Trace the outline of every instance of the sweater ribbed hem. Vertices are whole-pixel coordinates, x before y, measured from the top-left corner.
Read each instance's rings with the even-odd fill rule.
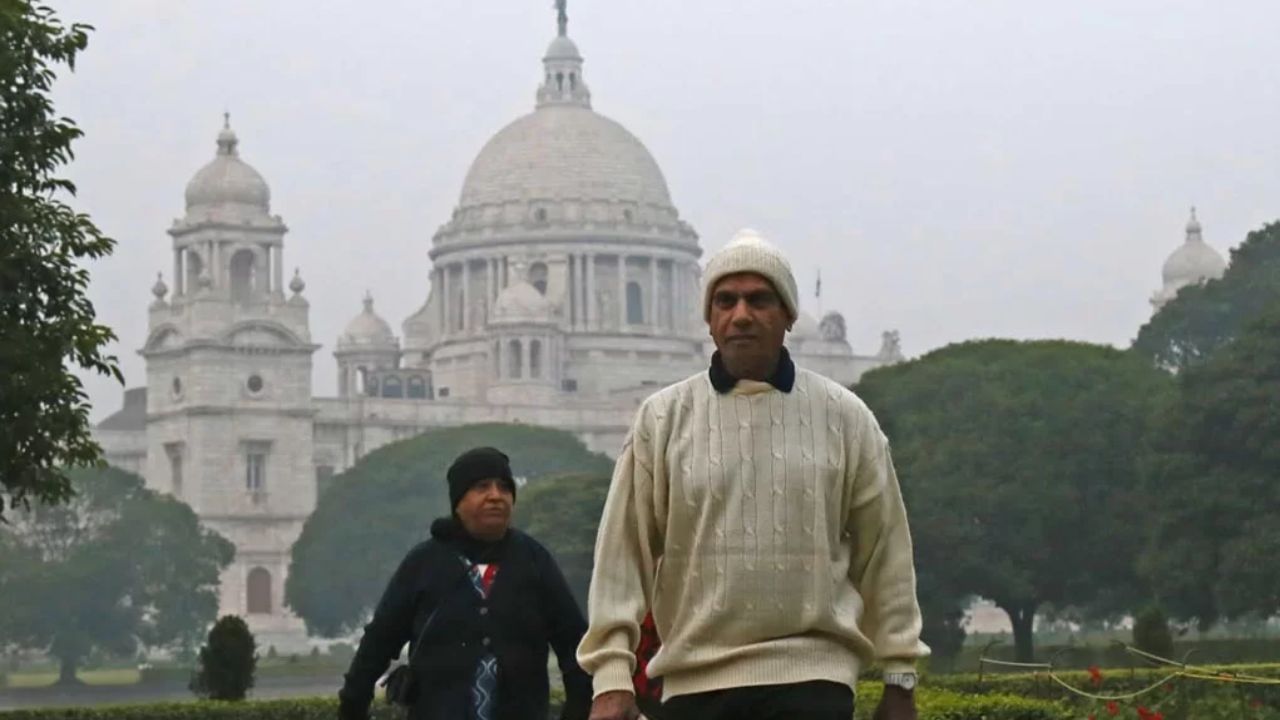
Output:
[[[663,700],[678,696],[735,688],[798,683],[816,681],[829,681],[846,685],[855,691],[861,664],[855,654],[842,649],[832,651],[829,645],[777,652],[764,656],[747,657],[727,663],[690,669],[686,671],[669,673],[663,677]]]

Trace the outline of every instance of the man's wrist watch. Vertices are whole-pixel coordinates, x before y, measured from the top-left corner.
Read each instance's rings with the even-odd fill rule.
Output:
[[[885,685],[889,685],[896,686],[908,691],[912,691],[916,687],[918,680],[918,675],[914,672],[892,672],[884,674],[883,681]]]

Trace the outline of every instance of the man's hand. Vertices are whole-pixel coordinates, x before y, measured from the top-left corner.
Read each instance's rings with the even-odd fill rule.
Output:
[[[894,685],[886,685],[882,699],[873,716],[873,720],[917,720],[917,712],[915,706],[913,692]]]
[[[592,704],[589,720],[636,720],[640,715],[636,702],[634,694],[628,691],[611,691],[602,694],[595,698]]]

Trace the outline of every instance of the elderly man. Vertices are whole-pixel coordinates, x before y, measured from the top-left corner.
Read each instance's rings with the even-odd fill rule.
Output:
[[[885,671],[886,688],[876,720],[914,720],[915,661],[929,652],[919,638],[921,625],[907,517],[886,440],[870,410],[849,389],[794,364],[783,343],[797,316],[796,281],[782,253],[754,233],[745,230],[708,262],[704,279],[704,313],[717,348],[708,370],[656,393],[642,405],[616,465],[597,540],[589,604],[589,628],[577,651],[580,665],[595,678],[591,720],[630,720],[637,716],[631,676],[642,619],[650,606],[663,644],[647,671],[663,680],[666,718],[848,720],[853,710],[856,679],[863,664],[877,661]]]

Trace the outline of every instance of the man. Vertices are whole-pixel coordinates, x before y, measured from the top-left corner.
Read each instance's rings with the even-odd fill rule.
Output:
[[[709,261],[704,276],[704,315],[717,348],[709,370],[656,393],[642,405],[616,465],[597,540],[589,604],[590,626],[577,652],[580,665],[595,677],[591,720],[630,720],[637,715],[630,680],[641,620],[650,607],[663,644],[647,670],[664,681],[664,710],[668,718],[849,720],[859,668],[874,660],[885,668],[886,689],[876,720],[914,720],[915,661],[929,652],[919,638],[921,623],[907,518],[886,440],[870,410],[847,388],[794,365],[782,342],[797,316],[796,284],[787,261],[775,247],[746,230]]]
[[[586,718],[590,701],[590,681],[572,655],[587,626],[551,553],[529,536],[509,526],[517,492],[507,456],[494,448],[476,448],[460,455],[446,473],[453,516],[434,521],[430,539],[413,548],[399,566],[386,589],[365,632],[340,691],[340,716],[345,720],[366,720],[374,684],[408,641],[414,698],[408,717],[418,720],[546,720],[549,706],[548,643],[555,650],[564,681],[567,699],[561,717],[567,720]]]

